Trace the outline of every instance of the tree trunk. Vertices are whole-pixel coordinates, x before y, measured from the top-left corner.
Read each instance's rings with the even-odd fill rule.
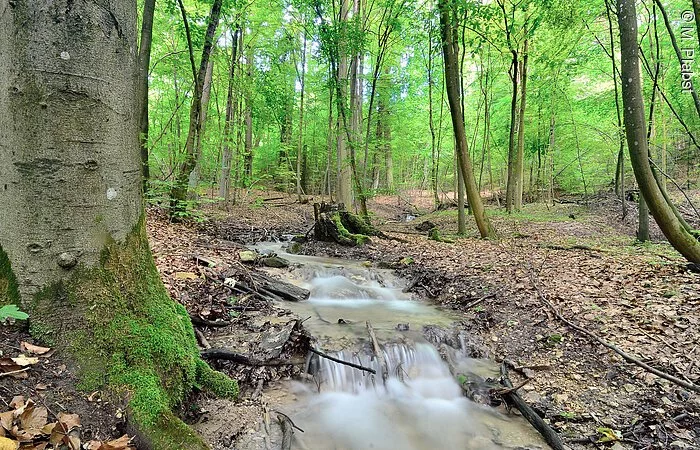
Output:
[[[638,221],[637,240],[640,242],[646,242],[650,240],[649,233],[649,209],[647,204],[642,193],[640,191],[638,204],[639,208],[638,215]]]
[[[206,70],[201,101],[201,112],[199,130],[196,137],[195,154],[195,165],[188,178],[188,190],[192,199],[197,199],[198,195],[196,191],[200,181],[201,165],[201,158],[203,139],[206,129],[206,122],[208,111],[208,107],[211,95],[213,69],[214,61],[210,59]]]
[[[433,106],[433,86],[434,82],[433,77],[433,31],[432,20],[428,19],[429,26],[428,35],[428,62],[427,66],[428,84],[428,99],[429,125],[431,136],[431,188],[433,196],[433,200],[434,208],[437,209],[440,203],[438,188],[438,179],[436,133],[434,121]]]
[[[457,157],[457,153],[455,151],[456,176],[457,180],[456,187],[457,195],[458,217],[458,234],[462,235],[466,234],[466,222],[465,199],[465,187],[464,178],[461,171],[459,167],[459,162]],[[455,148],[457,149],[457,145]]]
[[[459,91],[459,75],[458,62],[454,53],[453,38],[453,21],[447,0],[440,0],[438,5],[440,14],[440,19],[443,44],[442,43],[445,69],[445,81],[452,122],[458,150],[457,155],[460,169],[465,181],[468,200],[475,218],[476,223],[482,237],[487,238],[495,237],[495,232],[487,218],[473,174],[467,146],[466,134],[462,115]]]
[[[248,50],[246,54],[247,80],[247,84],[245,88],[245,95],[244,125],[245,129],[244,136],[244,157],[243,186],[248,187],[252,186],[253,168],[253,144],[252,95],[253,57],[253,42],[248,42]]]
[[[511,66],[511,72],[512,88],[510,118],[507,176],[506,193],[506,210],[511,213],[514,207],[517,178],[518,174],[516,170],[516,161],[517,157],[516,144],[516,116],[517,104],[518,82],[518,66],[519,66],[517,49],[510,50],[512,55]]]
[[[514,171],[516,173],[515,182],[515,190],[513,207],[515,211],[520,211],[522,207],[523,198],[524,178],[523,174],[524,168],[524,152],[525,130],[526,92],[528,55],[528,39],[524,40],[522,64],[520,87],[521,91],[520,101],[519,120],[518,133],[516,161]]]
[[[0,140],[4,144],[0,153],[0,212],[0,305],[17,303],[31,315],[30,329],[36,339],[55,348],[78,367],[83,389],[114,395],[109,401],[117,405],[128,392],[128,419],[139,436],[139,448],[170,449],[206,449],[204,442],[171,412],[194,388],[211,379],[212,371],[200,359],[190,320],[184,308],[169,298],[156,269],[146,237],[141,189],[142,179],[139,134],[139,103],[136,49],[136,2],[124,0],[98,5],[93,2],[58,0],[48,9],[43,2],[17,0],[0,15],[0,59],[5,63],[0,71]],[[233,396],[238,392],[235,383],[218,374],[226,387],[218,392]]]
[[[303,193],[302,184],[302,162],[304,158],[303,132],[304,130],[304,111],[305,89],[306,57],[306,49],[307,43],[306,38],[306,34],[302,34],[302,41],[303,39],[301,62],[300,89],[299,124],[296,166],[296,189],[297,199],[301,202]]]
[[[346,52],[342,50],[339,56],[336,78],[338,98],[336,100],[339,106],[337,110],[337,176],[336,193],[337,201],[348,208],[352,208],[353,202],[352,177],[352,173],[350,157],[342,109],[345,108],[346,96],[349,72],[348,69],[348,56]],[[348,3],[350,0],[341,0],[340,21],[348,22],[349,7]]]
[[[232,139],[231,137],[234,124],[237,101],[234,102],[234,83],[235,71],[238,59],[239,38],[241,31],[240,26],[233,32],[231,64],[229,72],[228,86],[226,108],[226,115],[224,129],[224,144],[222,160],[222,168],[219,189],[219,195],[225,202],[229,202],[231,184],[230,180],[231,172],[231,165],[233,158],[233,149],[231,143]]]
[[[148,78],[150,63],[153,21],[155,5],[155,0],[145,0],[142,20],[142,24],[139,47],[138,66],[138,94],[140,115],[139,118],[140,142],[143,185],[143,191],[147,193],[148,187],[148,182],[150,177],[149,162],[148,137],[149,133],[148,98]]]
[[[644,109],[639,63],[637,35],[637,23],[636,6],[634,0],[617,0],[618,19],[620,35],[622,62],[621,66],[624,121],[632,165],[641,193],[644,197],[654,218],[671,245],[691,262],[700,263],[700,244],[681,224],[666,201],[653,175],[648,158],[649,153],[646,133]]]
[[[195,145],[197,136],[201,130],[202,97],[207,68],[213,45],[214,35],[219,22],[222,0],[214,0],[210,13],[199,70],[195,80],[195,85],[190,112],[190,123],[185,148],[185,159],[178,169],[174,186],[171,190],[171,206],[170,211],[171,217],[177,217],[186,213],[186,206],[185,201],[187,197],[188,183],[189,176],[196,164],[196,150]]]

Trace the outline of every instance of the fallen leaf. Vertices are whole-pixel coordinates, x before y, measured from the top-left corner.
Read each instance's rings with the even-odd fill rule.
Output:
[[[14,415],[12,411],[7,411],[9,412],[0,413],[0,428],[2,428],[8,431],[12,430],[12,424],[14,417]]]
[[[195,273],[189,272],[175,272],[174,274],[174,278],[178,280],[195,280],[199,278]]]
[[[11,358],[0,358],[0,375],[5,375],[10,376],[14,378],[27,378],[28,376],[25,370],[23,370],[21,366],[17,365]]]
[[[128,435],[124,435],[116,440],[109,441],[103,444],[98,450],[125,450],[129,448],[129,444],[131,440]]]
[[[49,352],[52,349],[50,348],[38,346],[22,341],[20,344],[20,350],[32,354],[39,355],[43,355]]]
[[[74,428],[80,427],[80,417],[76,414],[58,413],[58,419],[59,423],[64,427],[65,432],[68,432]]]
[[[0,450],[17,450],[21,444],[18,442],[5,437],[0,437]]]
[[[32,430],[34,429],[39,430],[46,425],[47,421],[48,413],[47,408],[43,407],[32,407],[25,410],[20,417],[20,423],[23,428],[27,430]]]
[[[36,364],[39,362],[39,358],[35,357],[28,357],[24,355],[20,355],[20,356],[12,358],[10,358],[14,363],[18,365],[23,367]]]

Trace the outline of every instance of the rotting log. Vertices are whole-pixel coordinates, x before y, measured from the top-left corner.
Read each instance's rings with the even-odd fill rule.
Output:
[[[342,245],[352,246],[364,244],[370,242],[370,236],[374,236],[386,238],[386,235],[375,228],[359,216],[345,210],[344,204],[328,204],[323,202],[314,204],[314,216],[315,220],[314,233],[317,240],[328,242],[335,242]]]

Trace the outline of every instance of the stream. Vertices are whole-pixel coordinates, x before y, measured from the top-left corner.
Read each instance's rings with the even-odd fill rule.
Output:
[[[376,375],[321,358],[311,358],[308,369],[314,376],[312,382],[287,381],[273,388],[283,391],[285,400],[275,408],[286,413],[303,432],[295,431],[291,449],[404,450],[475,449],[540,449],[549,448],[535,430],[520,416],[503,414],[497,409],[475,403],[466,397],[436,348],[426,337],[431,329],[446,329],[459,318],[457,313],[439,308],[403,292],[405,281],[396,277],[391,270],[372,268],[358,261],[287,254],[282,243],[263,243],[253,247],[261,253],[273,252],[291,262],[292,269],[269,270],[287,281],[312,291],[309,300],[302,302],[286,302],[280,305],[305,320],[303,325],[316,338],[319,350],[339,358],[376,370]],[[439,344],[440,351],[448,351],[459,373],[464,374],[471,380],[498,379],[498,366],[492,361],[466,358],[464,342],[457,345]],[[366,323],[371,323],[386,360],[387,380],[383,381],[381,363],[374,357]],[[241,443],[243,448],[252,449],[258,447]]]

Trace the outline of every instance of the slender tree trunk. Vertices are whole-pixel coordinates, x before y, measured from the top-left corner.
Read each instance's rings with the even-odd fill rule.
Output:
[[[457,154],[457,150],[455,150],[455,170],[457,181],[456,185],[458,212],[458,234],[462,235],[466,234],[466,222],[465,199],[465,187],[464,178],[460,169]],[[457,149],[457,144],[455,141],[455,149]]]
[[[638,223],[637,240],[640,242],[646,242],[650,240],[649,233],[649,209],[642,193],[640,191],[638,205],[639,206]]]
[[[253,42],[251,41],[248,45],[246,57],[247,76],[244,101],[245,105],[244,116],[244,157],[243,186],[250,187],[253,181],[253,131],[252,108],[253,108],[252,93],[253,63]]]
[[[466,134],[462,114],[459,92],[459,70],[457,58],[454,53],[453,38],[453,20],[451,16],[449,3],[445,0],[440,0],[438,5],[440,14],[441,29],[443,42],[443,57],[445,68],[445,83],[455,137],[457,141],[459,167],[465,181],[468,200],[474,215],[476,223],[482,237],[487,238],[495,237],[495,232],[486,216],[484,207],[473,174],[467,146]]]
[[[226,108],[226,116],[224,128],[224,144],[222,160],[222,168],[219,189],[219,195],[227,204],[229,200],[231,184],[231,169],[233,157],[232,136],[232,129],[234,125],[236,108],[238,102],[234,98],[234,87],[235,71],[238,61],[238,56],[239,38],[241,31],[240,26],[233,32],[232,43],[232,49],[231,64],[229,73]]]
[[[178,169],[178,173],[171,192],[171,217],[181,216],[187,210],[184,202],[187,196],[188,182],[189,175],[196,165],[196,153],[195,146],[196,138],[201,130],[202,98],[205,77],[213,44],[214,37],[219,20],[221,9],[222,0],[214,0],[209,17],[208,23],[199,71],[195,79],[195,85],[190,112],[190,121],[187,139],[185,147],[185,159]]]
[[[622,62],[621,66],[624,121],[632,165],[641,193],[644,197],[654,218],[671,245],[691,262],[700,263],[700,244],[681,224],[664,197],[654,177],[648,158],[649,153],[645,126],[644,105],[642,93],[637,36],[637,19],[635,0],[617,0],[617,10],[620,35]]]
[[[526,97],[528,53],[528,39],[524,40],[520,88],[521,89],[519,119],[517,149],[516,162],[514,170],[516,172],[515,187],[515,195],[513,207],[516,211],[520,211],[522,207],[524,182],[524,152],[525,130]]]
[[[188,178],[188,187],[189,193],[192,199],[198,199],[198,194],[196,191],[200,181],[201,165],[201,159],[203,140],[206,129],[206,122],[208,111],[208,107],[211,95],[213,68],[214,62],[210,58],[207,68],[204,81],[201,102],[201,112],[199,130],[196,137],[195,154],[195,165]]]
[[[143,181],[142,186],[144,193],[148,191],[148,182],[150,178],[148,141],[149,131],[148,100],[148,78],[150,63],[153,21],[155,5],[155,0],[145,0],[143,14],[139,47],[138,66],[138,94],[140,113],[139,122],[142,175]]]
[[[304,158],[303,131],[304,133],[304,112],[305,90],[306,57],[306,47],[307,45],[306,34],[303,34],[302,39],[303,43],[302,48],[301,62],[300,89],[299,123],[299,133],[297,149],[296,168],[296,192],[298,200],[301,202],[303,193],[302,184],[302,162]]]
[[[434,208],[437,209],[440,203],[439,196],[438,187],[437,156],[436,152],[437,148],[433,108],[433,86],[434,82],[433,77],[433,31],[432,20],[429,19],[428,42],[428,62],[427,66],[428,84],[428,99],[429,127],[431,135],[431,187],[433,198]]]
[[[518,84],[518,73],[519,59],[517,50],[512,49],[511,71],[512,91],[511,99],[510,122],[507,175],[506,194],[506,209],[509,213],[512,212],[515,204],[515,197],[518,172],[516,170],[517,151],[516,148],[516,116],[517,106]]]
[[[549,175],[548,178],[547,200],[547,204],[553,205],[554,197],[554,160],[555,138],[555,119],[554,110],[552,110],[550,115],[549,138],[549,149],[548,147],[549,162],[547,163]]]

